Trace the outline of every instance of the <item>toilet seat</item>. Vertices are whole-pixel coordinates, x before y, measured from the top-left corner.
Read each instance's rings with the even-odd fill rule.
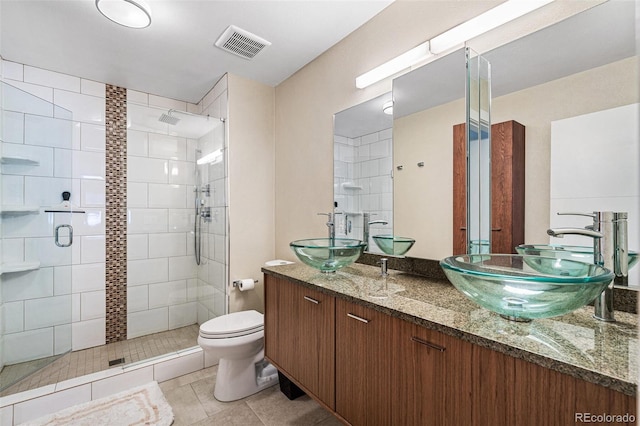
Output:
[[[203,323],[200,327],[199,336],[205,339],[221,339],[239,337],[261,332],[264,330],[264,315],[254,310],[248,310],[229,314],[214,318]]]

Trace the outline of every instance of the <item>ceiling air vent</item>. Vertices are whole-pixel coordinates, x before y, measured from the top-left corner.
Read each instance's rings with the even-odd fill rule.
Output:
[[[215,45],[224,50],[246,59],[251,59],[257,55],[262,49],[272,44],[271,43],[249,32],[232,25],[230,25],[215,43]]]

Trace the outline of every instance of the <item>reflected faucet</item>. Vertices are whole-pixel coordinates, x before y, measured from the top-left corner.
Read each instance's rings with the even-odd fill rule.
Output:
[[[324,215],[328,217],[326,224],[328,228],[328,237],[331,241],[335,239],[335,215],[339,214],[343,214],[341,212],[337,212],[335,213],[316,213],[319,215]]]
[[[593,225],[582,228],[564,228],[548,229],[546,234],[556,237],[562,237],[566,235],[581,235],[593,238],[594,256],[594,263],[602,266],[614,272],[616,277],[594,301],[594,318],[604,321],[611,322],[615,321],[613,305],[613,284],[619,276],[621,280],[626,279],[628,270],[627,225],[627,213],[604,211],[591,214],[575,213],[558,213],[558,215],[572,215],[587,216],[593,218]]]
[[[370,221],[371,213],[363,213],[363,241],[365,244],[364,250],[368,249],[369,242],[370,226],[376,224],[387,225],[389,221],[383,220],[378,220]]]

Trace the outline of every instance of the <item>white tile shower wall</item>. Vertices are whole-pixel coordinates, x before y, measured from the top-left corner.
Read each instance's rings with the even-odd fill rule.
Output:
[[[212,207],[211,212],[211,222],[203,223],[201,243],[202,252],[201,263],[197,270],[197,277],[195,277],[195,288],[191,286],[192,296],[194,292],[197,299],[197,320],[199,324],[226,313],[228,276],[227,253],[228,248],[227,221],[228,216],[226,154],[223,161],[214,164],[198,166],[201,180],[199,184],[210,184],[211,194],[206,200],[207,204]],[[199,112],[218,118],[227,118],[227,78],[225,75],[203,99],[198,105]],[[227,148],[227,142],[225,132],[215,132],[215,137],[209,137],[201,138],[197,143],[197,149],[202,153],[207,153],[219,148]],[[179,321],[180,313],[174,312],[174,321]]]
[[[1,134],[3,155],[36,160],[38,164],[2,165],[3,182],[2,205],[33,205],[39,208],[37,213],[3,216],[3,246],[21,247],[11,253],[11,261],[40,261],[40,270],[3,275],[2,292],[11,297],[12,309],[20,308],[24,316],[19,327],[14,323],[11,332],[5,336],[5,347],[22,347],[20,351],[4,351],[3,362],[10,363],[52,355],[71,349],[81,349],[104,343],[104,290],[104,181],[105,177],[104,144],[104,106],[105,84],[3,60],[2,65],[5,91],[3,120],[10,124]],[[62,191],[71,191],[71,202],[87,211],[86,215],[44,213],[44,207],[60,203]],[[74,229],[75,242],[68,250],[53,245],[54,226],[70,223]],[[70,335],[71,328],[90,331]],[[73,317],[73,304],[83,314]],[[103,323],[101,332],[95,325],[96,321]]]
[[[385,225],[378,224],[370,226],[369,252],[382,253],[370,237],[377,234],[391,234],[393,229],[393,182],[391,177],[392,167],[392,128],[354,138],[335,136],[334,143],[334,196],[339,205],[336,210],[344,213],[336,218],[336,231],[337,235],[355,238],[363,238],[363,213],[371,213],[370,220],[384,220],[389,223]]]
[[[192,243],[195,172],[195,140],[172,134],[173,130],[170,126],[156,120],[169,109],[187,111],[188,104],[183,102],[134,91],[128,89],[127,94],[131,123],[127,136],[127,145],[128,261],[127,285],[128,339],[196,323],[197,318],[195,300],[188,298],[188,280],[197,278],[197,270],[194,258],[189,252],[188,244]],[[143,117],[153,117],[145,122]],[[195,108],[194,104],[189,104],[189,108]]]

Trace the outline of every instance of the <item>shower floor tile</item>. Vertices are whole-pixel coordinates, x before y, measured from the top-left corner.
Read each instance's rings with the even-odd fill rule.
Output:
[[[109,361],[124,358],[125,362],[113,366],[117,367],[196,346],[199,329],[199,325],[195,324],[189,326],[87,349],[68,353],[64,355],[17,364],[4,367],[0,373],[0,387],[4,387],[5,383],[14,383],[1,392],[0,397],[33,389],[104,370],[109,369]],[[27,371],[36,371],[32,374],[24,377]]]

